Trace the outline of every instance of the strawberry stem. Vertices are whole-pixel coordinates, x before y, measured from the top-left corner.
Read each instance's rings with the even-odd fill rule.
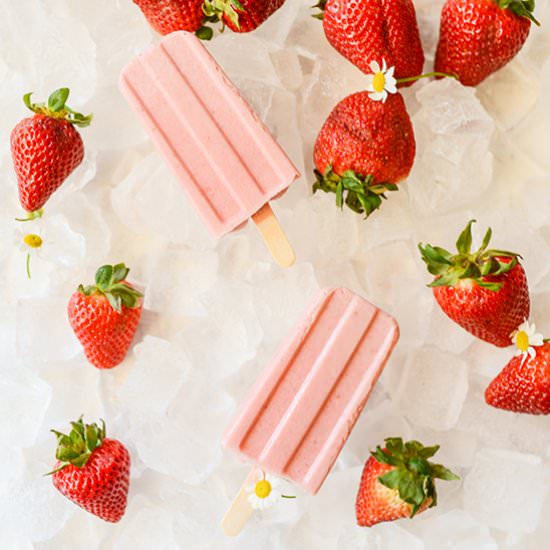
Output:
[[[42,208],[32,212],[28,212],[28,214],[26,218],[15,218],[16,221],[23,222],[33,221],[34,220],[42,217],[44,212]]]

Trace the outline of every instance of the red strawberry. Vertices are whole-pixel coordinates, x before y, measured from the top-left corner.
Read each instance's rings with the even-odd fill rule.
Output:
[[[494,407],[511,411],[539,415],[550,415],[550,342],[546,342],[540,346],[534,347],[535,356],[524,358],[519,356],[513,357],[500,373],[489,385],[485,393],[485,399],[488,404]]]
[[[114,266],[104,265],[97,270],[95,278],[96,284],[91,286],[80,285],[69,301],[68,310],[69,321],[76,335],[82,344],[87,358],[94,366],[100,369],[113,368],[123,361],[136,332],[142,309],[142,294],[136,290],[125,280],[129,271],[123,263]]]
[[[133,0],[136,5],[140,8],[151,26],[154,30],[163,35],[182,30],[191,32],[195,32],[202,28],[205,15],[202,8],[203,4],[203,0]],[[211,29],[209,35],[201,38],[210,38],[212,34]]]
[[[491,74],[504,66],[519,52],[529,33],[531,22],[539,24],[532,14],[535,0],[447,0],[442,9],[440,27],[440,34],[435,63],[435,70],[457,75],[462,84],[469,86],[476,86]]]
[[[250,32],[258,27],[283,5],[285,0],[204,0],[204,11],[207,16],[209,21],[221,20],[222,26],[227,25],[233,32]]]
[[[108,522],[118,522],[125,512],[129,487],[130,457],[128,451],[119,441],[106,438],[105,425],[103,421],[101,427],[96,424],[86,425],[81,418],[76,422],[71,422],[72,429],[69,435],[52,430],[58,441],[56,453],[57,462],[52,473],[54,487],[70,500],[82,508]]]
[[[385,191],[398,189],[395,184],[407,177],[413,164],[415,155],[415,141],[412,125],[402,97],[399,93],[387,95],[385,101],[378,101],[370,98],[368,92],[360,92],[349,96],[340,101],[330,114],[318,135],[314,148],[314,160],[317,180],[313,187],[314,192],[320,189],[326,192],[335,192],[338,207],[344,203],[354,211],[368,215],[380,206]]]
[[[25,95],[23,99],[26,106],[36,114],[19,122],[11,133],[11,152],[18,181],[19,196],[22,207],[30,213],[40,210],[50,197],[83,160],[84,148],[80,135],[74,126],[87,127],[92,118],[73,111],[65,104],[70,92],[68,88],[62,88],[51,94],[48,100],[48,105],[30,103],[31,93]]]
[[[434,479],[453,480],[460,478],[442,465],[432,463],[427,460],[438,452],[439,446],[425,447],[417,441],[403,442],[401,438],[386,438],[384,450],[379,445],[365,464],[356,500],[356,517],[358,525],[370,527],[378,523],[413,516],[437,505],[437,494]]]
[[[322,11],[323,26],[326,37],[335,49],[364,72],[371,73],[370,64],[373,61],[379,62],[383,59],[389,67],[394,66],[396,79],[405,78],[420,75],[424,64],[424,55],[420,39],[413,0],[364,0],[360,2],[356,0],[321,0],[317,5]],[[411,81],[400,85],[411,85]]]
[[[472,235],[471,226],[475,220],[471,220],[459,237],[456,244],[458,253],[454,255],[442,248],[418,244],[423,260],[427,265],[429,272],[436,276],[431,285],[435,298],[446,315],[476,337],[500,347],[511,346],[511,333],[529,316],[530,304],[528,287],[525,272],[518,259],[519,254],[498,250],[486,250],[492,233],[490,228],[486,233],[480,249],[471,254]]]

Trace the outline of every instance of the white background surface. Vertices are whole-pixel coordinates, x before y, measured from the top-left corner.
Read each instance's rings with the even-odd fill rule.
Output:
[[[335,208],[333,195],[310,196],[312,146],[320,125],[338,100],[364,86],[364,76],[331,48],[304,2],[291,0],[255,34],[218,36],[208,47],[264,119],[304,175],[275,206],[298,255],[297,265],[286,271],[274,266],[253,226],[213,243],[116,89],[119,70],[130,59],[156,39],[131,0],[2,0],[0,7],[0,193],[0,549],[155,550],[241,548],[431,550],[542,550],[550,537],[548,483],[549,419],[514,415],[489,408],[483,401],[483,389],[514,352],[478,342],[442,316],[426,286],[429,279],[415,247],[420,240],[450,247],[468,219],[477,217],[477,237],[491,224],[495,246],[523,254],[538,328],[550,336],[550,213],[548,207],[550,124],[550,30],[549,1],[539,0],[536,12],[544,27],[534,29],[518,59],[473,91],[453,82],[421,82],[404,92],[416,131],[418,154],[410,179],[370,220]],[[401,323],[402,339],[334,469],[318,496],[286,501],[256,517],[237,541],[223,538],[218,522],[248,468],[222,452],[219,442],[226,421],[319,286],[349,286],[393,314]],[[42,257],[32,259],[33,280],[26,280],[23,255],[14,245],[19,208],[8,143],[9,131],[26,113],[20,96],[34,89],[38,101],[65,84],[72,89],[70,106],[96,115],[91,127],[82,130],[87,160],[48,203],[41,230],[47,238]],[[443,445],[437,459],[460,474],[463,481],[439,484],[440,506],[414,519],[363,530],[354,526],[354,502],[361,469],[370,449],[387,437],[397,435]],[[118,525],[105,524],[65,501],[42,475],[52,467],[55,444],[50,428],[64,429],[83,412],[89,421],[105,417],[110,435],[127,444],[133,460],[130,500],[126,515]],[[132,269],[130,278],[146,287],[146,309],[134,348],[123,365],[110,372],[99,372],[87,363],[67,324],[64,308],[79,282],[90,282],[98,265],[125,261]],[[416,2],[429,69],[435,48],[440,0]]]

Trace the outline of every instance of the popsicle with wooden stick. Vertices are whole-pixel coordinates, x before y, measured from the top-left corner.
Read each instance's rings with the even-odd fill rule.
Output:
[[[259,379],[226,431],[223,444],[254,465],[252,475],[258,470],[291,480],[313,494],[317,493],[330,471],[362,410],[398,339],[399,331],[395,319],[361,297],[344,288],[323,290],[301,320],[282,345],[281,349]],[[237,535],[250,517],[252,510],[245,493],[250,481],[250,475],[222,521],[224,533],[233,536]]]
[[[242,226],[250,217],[256,223],[269,250],[280,265],[291,266],[295,259],[294,253],[268,202],[281,195],[300,174],[270,133],[196,36],[183,31],[172,33],[130,62],[121,73],[120,88],[152,139],[188,195],[214,237],[219,237]],[[162,193],[162,181],[158,191]]]

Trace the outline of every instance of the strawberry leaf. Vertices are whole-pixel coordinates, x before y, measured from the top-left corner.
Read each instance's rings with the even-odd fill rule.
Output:
[[[401,474],[398,469],[394,469],[381,476],[377,479],[385,486],[390,489],[398,489]]]
[[[424,506],[435,506],[437,497],[434,479],[451,480],[460,479],[455,474],[440,464],[435,464],[427,460],[439,450],[439,445],[426,447],[418,441],[412,440],[404,443],[402,438],[386,438],[384,448],[378,446],[375,451],[371,452],[372,457],[379,462],[393,467],[377,478],[380,483],[389,489],[397,490],[400,499],[411,505],[411,518]]]
[[[85,127],[89,125],[93,117],[92,115],[84,115],[74,111],[67,106],[66,102],[71,91],[67,88],[60,88],[52,93],[49,97],[47,105],[43,103],[31,103],[32,92],[28,93],[23,96],[23,102],[30,110],[38,114],[64,120],[74,125],[81,127]]]
[[[472,240],[471,226],[476,220],[470,220],[456,242],[457,251],[454,255],[442,248],[426,244],[419,243],[418,247],[422,258],[428,270],[436,278],[427,286],[432,287],[455,286],[462,280],[472,280],[479,286],[497,292],[502,286],[502,281],[494,280],[510,271],[518,264],[518,258],[522,257],[516,253],[502,250],[492,249],[487,250],[492,234],[490,227],[486,232],[480,247],[476,252],[471,252]],[[486,280],[490,276],[492,280]]]
[[[314,193],[320,190],[329,193],[335,193],[336,197],[336,205],[341,209],[345,203],[352,211],[361,214],[365,214],[365,218],[380,207],[384,198],[386,200],[385,191],[395,191],[399,188],[394,184],[387,183],[373,184],[374,180],[372,175],[363,176],[358,174],[351,170],[347,170],[340,175],[334,172],[329,164],[322,175],[320,171],[315,170],[316,180],[312,187]]]
[[[140,306],[143,294],[128,284],[125,280],[128,275],[130,270],[126,267],[124,263],[113,265],[106,265],[102,266],[96,271],[95,280],[96,284],[87,286],[79,285],[78,291],[87,296],[90,296],[97,293],[105,296],[113,309],[120,313],[123,306],[132,309]]]
[[[57,447],[55,455],[59,463],[54,470],[48,473],[47,475],[53,474],[71,464],[79,468],[85,466],[94,450],[101,446],[106,436],[104,421],[101,421],[101,427],[96,424],[84,424],[82,417],[78,421],[70,423],[72,428],[69,434],[64,434],[55,430],[51,430],[57,438]]]

